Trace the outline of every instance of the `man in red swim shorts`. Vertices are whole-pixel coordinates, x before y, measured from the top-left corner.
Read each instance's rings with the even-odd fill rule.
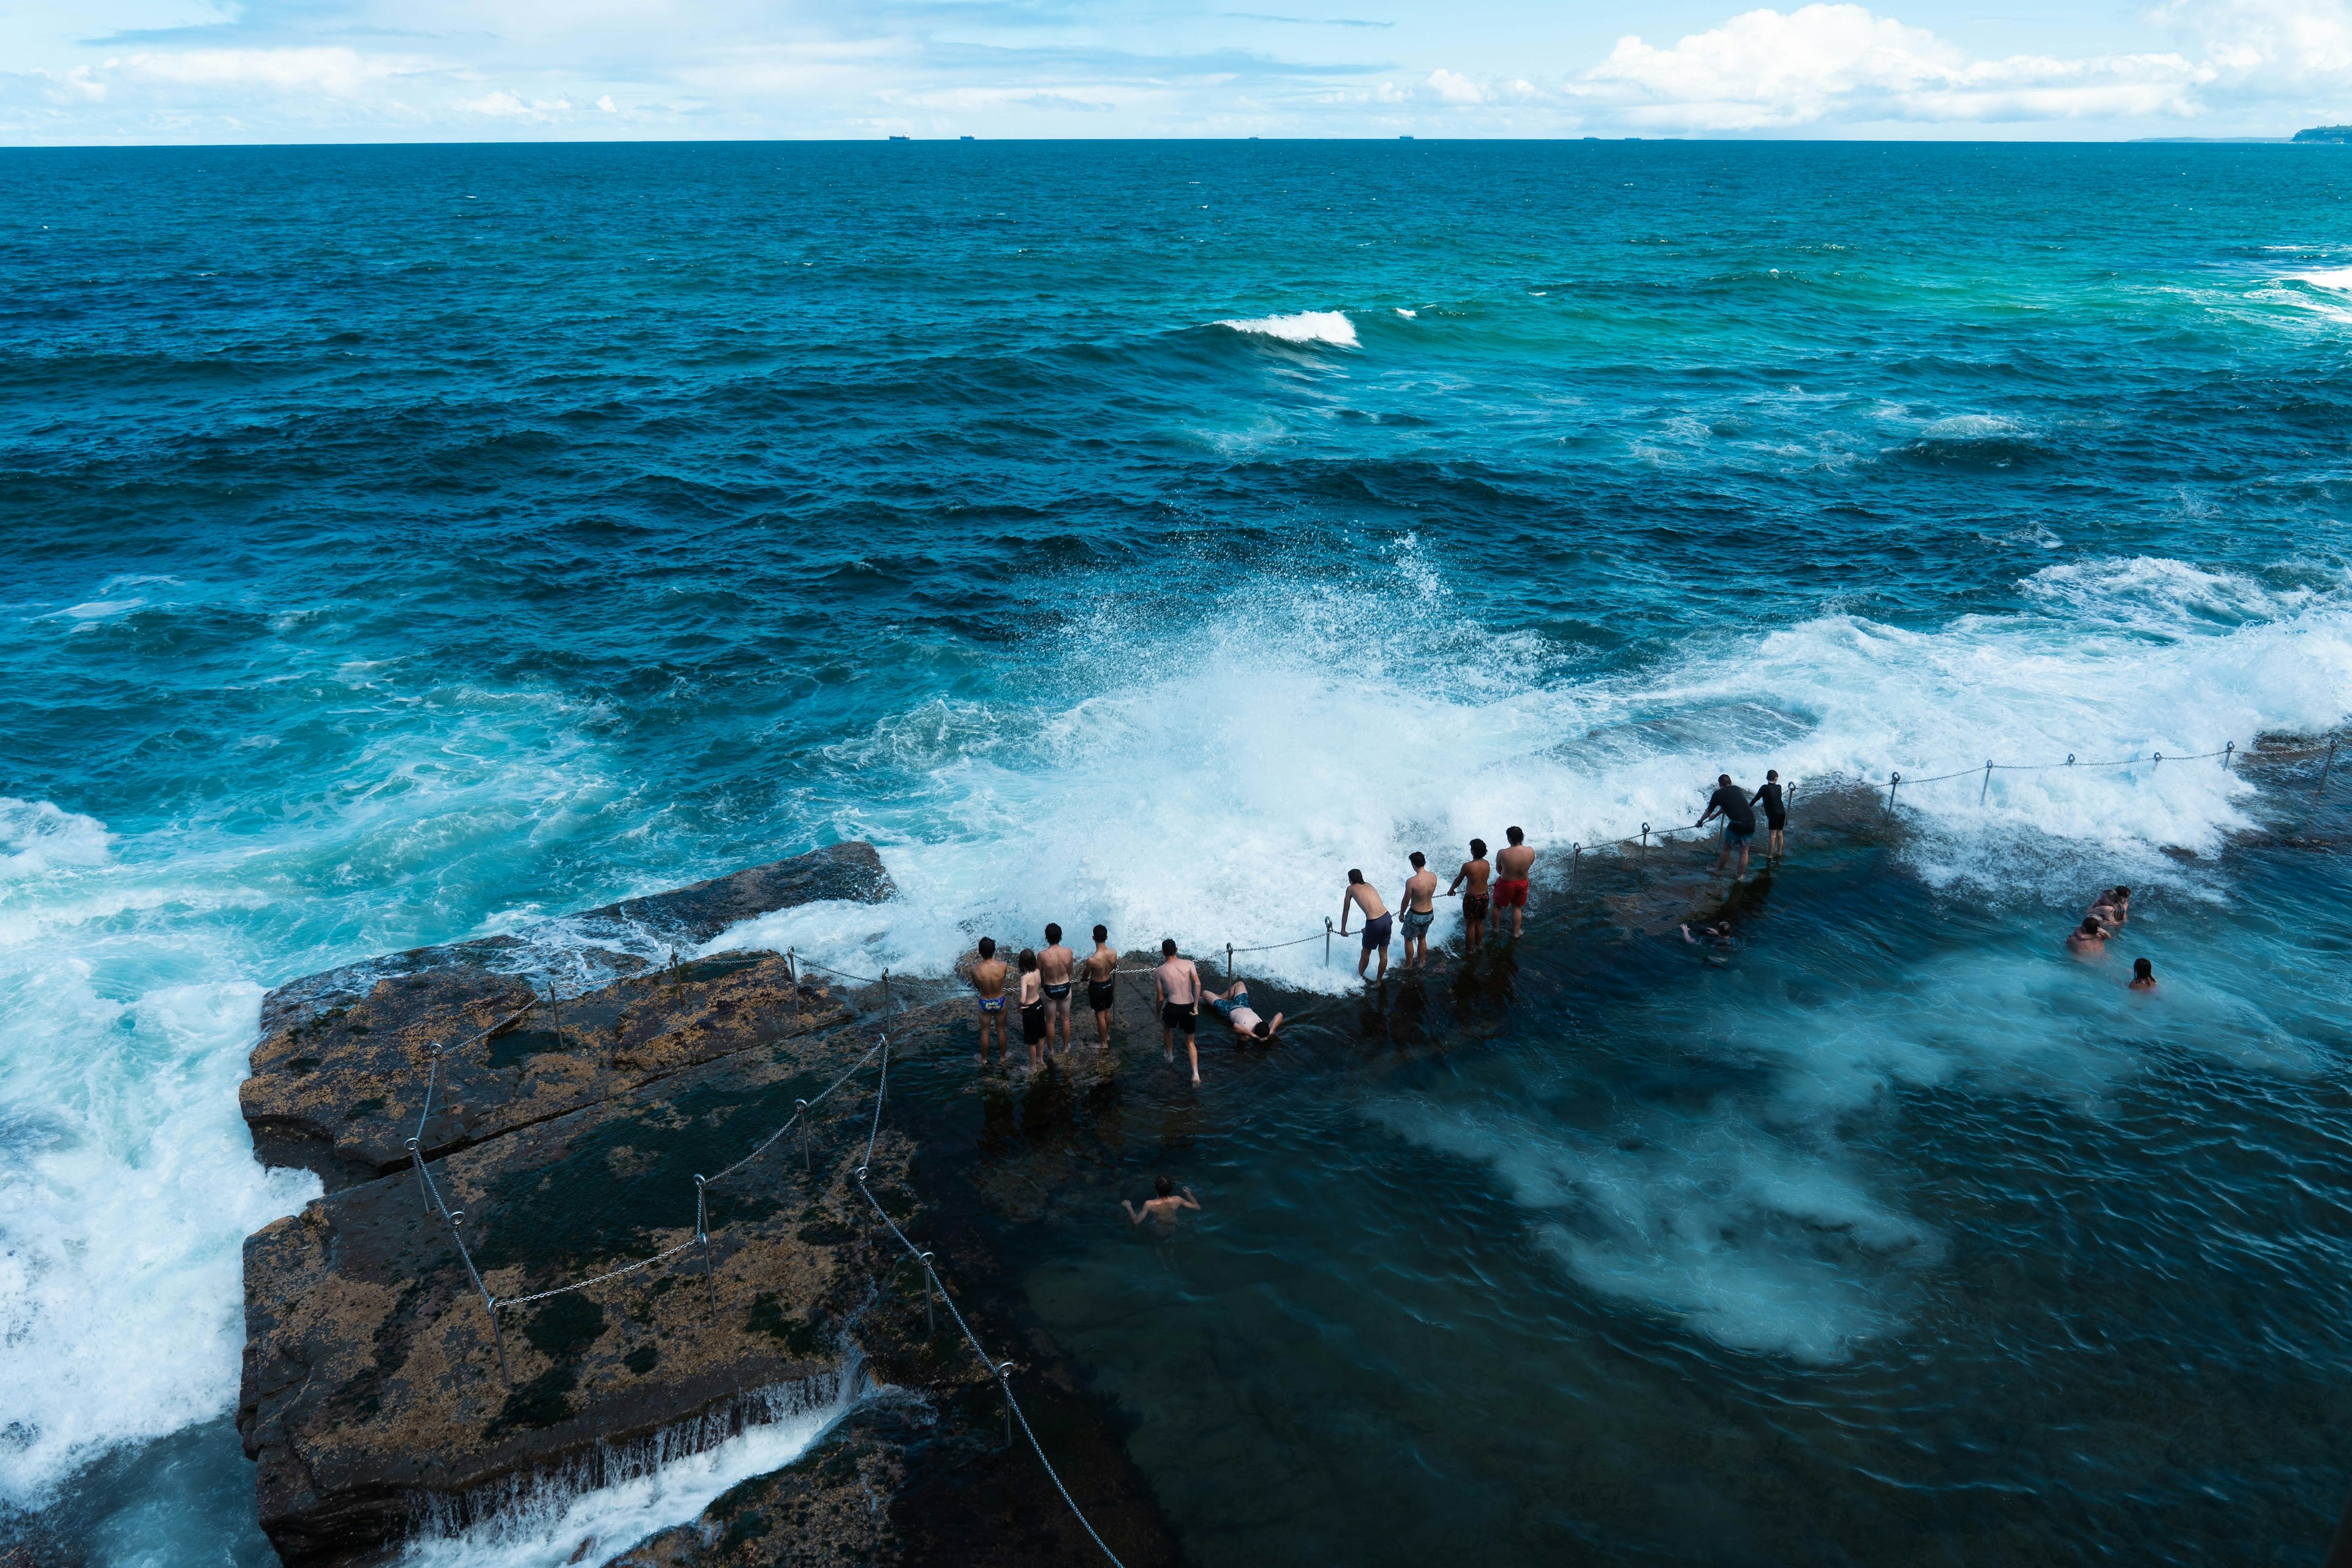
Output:
[[[1496,856],[1497,877],[1491,900],[1499,921],[1499,911],[1507,908],[1512,910],[1512,938],[1517,939],[1521,933],[1529,889],[1529,874],[1536,851],[1525,845],[1523,830],[1517,826],[1507,828],[1507,846]]]

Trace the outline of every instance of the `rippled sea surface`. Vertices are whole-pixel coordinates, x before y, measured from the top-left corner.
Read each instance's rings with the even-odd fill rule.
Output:
[[[903,897],[882,910],[817,906],[760,933],[852,969],[943,973],[974,937],[1106,921],[1121,946],[1265,944],[1319,931],[1352,865],[1393,896],[1409,849],[1444,865],[1515,823],[1547,854],[1520,943],[1367,992],[1314,941],[1244,962],[1294,1020],[1272,1053],[1208,1051],[1197,1096],[1130,1039],[1113,1154],[1003,1227],[1026,1309],[1087,1367],[1198,1562],[2308,1563],[2322,1551],[2352,1469],[2347,898],[2352,784],[2312,754],[2352,710],[2352,164],[2327,148],[1241,142],[4,152],[0,171],[0,1494],[105,1564],[267,1563],[234,1431],[241,1237],[313,1190],[254,1165],[234,1099],[265,988],[361,954],[481,933],[852,837],[880,845]],[[1804,779],[1786,861],[1727,892],[1699,851],[1568,852],[1695,816],[1709,780]],[[1164,1171],[1205,1205],[1172,1241],[1129,1231],[1115,1207]],[[2097,888],[2137,889],[2116,953],[2084,964],[2056,945]],[[956,1068],[932,1063],[908,1087],[952,1105]],[[1692,917],[1730,919],[1729,946],[1686,943]]]

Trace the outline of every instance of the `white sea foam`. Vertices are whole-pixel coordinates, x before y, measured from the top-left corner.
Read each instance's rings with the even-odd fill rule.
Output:
[[[2288,279],[2335,291],[2352,291],[2352,268],[2332,268],[2286,274]]]
[[[401,1568],[554,1568],[572,1563],[607,1564],[652,1534],[692,1521],[731,1487],[785,1467],[800,1458],[857,1403],[858,1376],[854,1369],[814,1386],[774,1389],[777,1407],[771,1419],[747,1428],[726,1442],[683,1457],[645,1465],[635,1473],[591,1489],[559,1475],[536,1481],[486,1519],[464,1528],[430,1525],[403,1552]]]
[[[2167,847],[2206,852],[2241,826],[2251,784],[2215,763],[2169,762],[2273,730],[2316,731],[2343,719],[2352,682],[2352,603],[2340,585],[2283,589],[2178,562],[2137,558],[2063,563],[2024,583],[2036,611],[1913,629],[1832,614],[1775,631],[1696,640],[1681,657],[1632,673],[1584,674],[1531,638],[1494,637],[1462,616],[1425,556],[1408,548],[1381,579],[1349,587],[1255,582],[1202,626],[1173,634],[1113,613],[1056,648],[1059,676],[1088,695],[1017,702],[936,698],[834,749],[843,776],[888,782],[888,795],[836,824],[840,834],[876,838],[903,896],[889,907],[819,907],[766,921],[758,935],[861,973],[940,972],[979,934],[1029,941],[1048,919],[1078,931],[1103,919],[1125,947],[1173,936],[1197,951],[1300,938],[1339,912],[1339,868],[1357,864],[1393,894],[1406,850],[1423,848],[1437,864],[1514,822],[1552,849],[1694,820],[1716,772],[1753,783],[1770,766],[1795,779],[1906,773],[1911,863],[1932,880],[2002,879],[1997,897],[2031,900],[2072,884],[2091,860],[2108,875],[2179,879]],[[1302,985],[1339,986],[1318,942],[1251,961],[1262,972]],[[1982,762],[2061,764],[2071,752],[2083,763],[2141,756],[2138,765],[1999,773],[1979,805]]]
[[[1329,310],[1255,319],[1221,320],[1214,324],[1240,332],[1256,334],[1296,343],[1322,343],[1349,348],[1360,346],[1358,332],[1351,320],[1342,311]]]

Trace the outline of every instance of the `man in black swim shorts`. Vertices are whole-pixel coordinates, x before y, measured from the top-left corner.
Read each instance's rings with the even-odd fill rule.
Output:
[[[1196,965],[1179,955],[1176,942],[1172,938],[1162,941],[1163,962],[1153,971],[1160,998],[1164,1046],[1169,1061],[1172,1063],[1174,1037],[1180,1030],[1186,1039],[1192,1083],[1200,1084],[1195,1033],[1202,986]]]
[[[1109,1049],[1111,1015],[1114,1004],[1118,955],[1108,945],[1107,927],[1098,923],[1093,930],[1095,950],[1081,964],[1088,984],[1088,998],[1097,1026],[1099,1049]]]
[[[1782,835],[1787,822],[1787,805],[1777,771],[1768,769],[1767,781],[1753,798],[1753,804],[1763,808],[1768,829],[1767,859],[1778,859],[1783,853]]]

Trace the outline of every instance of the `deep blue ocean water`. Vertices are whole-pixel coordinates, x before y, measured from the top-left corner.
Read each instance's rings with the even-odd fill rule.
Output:
[[[2322,743],[2352,709],[2352,163],[2327,148],[1423,142],[272,149],[0,153],[0,1493],[108,1564],[266,1563],[234,1432],[240,1238],[311,1190],[254,1166],[234,1098],[266,987],[365,953],[480,933],[857,836],[879,844],[904,897],[883,911],[817,907],[758,933],[852,968],[943,973],[975,935],[1107,920],[1122,945],[1266,943],[1319,930],[1353,864],[1392,892],[1409,848],[1443,862],[1517,822],[1547,853],[1529,934],[1513,953],[1359,994],[1311,943],[1261,961],[1297,1020],[1281,1052],[1211,1061],[1198,1099],[1136,1055],[1128,1184],[1063,1193],[1005,1234],[1030,1310],[1088,1366],[1184,1543],[1199,1562],[2311,1562],[2351,1479],[2345,788],[2315,794],[2316,760],[2230,768],[2193,753]],[[1708,957],[1673,929],[1715,900],[1688,849],[1644,885],[1564,890],[1561,847],[1692,818],[1713,774],[1770,767],[1819,790],[1819,828],[1739,896],[1738,947]],[[1165,1247],[1129,1235],[1114,1204],[1163,1167],[1202,1194],[1199,1225]],[[2094,889],[2137,889],[2129,931],[2103,965],[2056,950]],[[1858,783],[2066,759],[2141,763],[1925,784],[1874,818]],[[2126,995],[2129,957],[2152,956],[2165,989]]]

